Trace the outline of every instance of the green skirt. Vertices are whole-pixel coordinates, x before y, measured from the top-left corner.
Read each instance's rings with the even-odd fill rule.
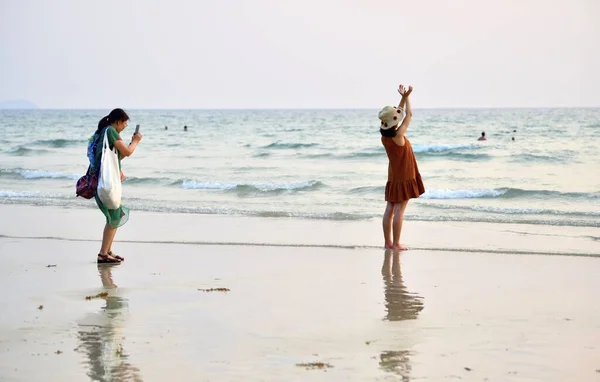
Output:
[[[105,215],[106,219],[106,223],[110,225],[113,228],[118,228],[124,225],[129,219],[129,208],[121,206],[117,209],[109,209],[103,205],[98,196],[96,194],[95,198],[97,205],[101,212]]]

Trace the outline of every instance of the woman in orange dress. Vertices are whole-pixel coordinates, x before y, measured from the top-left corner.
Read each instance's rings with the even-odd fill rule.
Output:
[[[412,110],[409,97],[413,87],[406,88],[401,84],[398,90],[402,97],[398,107],[386,106],[378,113],[381,121],[380,131],[382,136],[381,140],[389,159],[388,172],[388,179],[385,191],[385,199],[387,203],[382,222],[385,245],[385,249],[406,250],[409,248],[401,244],[400,239],[404,213],[409,199],[417,198],[425,192],[424,187],[411,144],[405,135],[412,117]],[[403,113],[406,106],[406,114]]]

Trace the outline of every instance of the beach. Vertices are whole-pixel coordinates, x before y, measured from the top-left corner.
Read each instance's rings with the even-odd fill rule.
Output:
[[[387,162],[377,125],[377,110],[129,110],[131,127],[140,124],[144,139],[135,155],[123,161],[123,204],[131,209],[131,220],[117,233],[114,251],[127,259],[116,267],[96,265],[104,219],[93,201],[74,197],[74,185],[87,167],[86,144],[104,110],[40,110],[2,111],[0,162],[0,281],[4,291],[0,299],[0,381],[119,381],[123,380],[276,381],[334,380],[347,381],[423,380],[510,381],[600,381],[600,312],[596,296],[600,280],[600,182],[593,175],[599,161],[597,124],[600,108],[542,109],[416,109],[409,135],[427,192],[408,204],[401,241],[411,249],[403,253],[384,252],[381,228]],[[488,141],[475,141],[483,129]],[[128,141],[132,128],[120,134]]]
[[[174,380],[229,381],[379,380],[600,381],[600,310],[596,296],[600,281],[599,243],[593,228],[461,223],[406,222],[404,236],[411,250],[399,254],[379,248],[380,221],[339,222],[293,219],[137,212],[119,232],[113,249],[127,259],[119,266],[99,266],[94,263],[102,220],[94,210],[0,204],[0,214],[11,217],[0,222],[0,282],[4,291],[0,300],[0,381],[42,380],[71,381],[90,380]]]
[[[159,2],[1,1],[0,24],[5,31],[0,41],[0,242],[0,382],[210,381],[214,382],[395,381],[600,382],[600,51],[598,47],[600,1],[548,2],[452,2],[232,1]]]

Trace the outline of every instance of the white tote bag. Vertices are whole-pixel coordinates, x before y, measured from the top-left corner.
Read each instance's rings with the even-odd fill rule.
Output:
[[[119,165],[117,148],[115,147],[110,151],[107,135],[108,128],[107,128],[104,136],[100,169],[100,174],[98,182],[97,194],[101,202],[109,209],[118,209],[121,204],[122,190]]]

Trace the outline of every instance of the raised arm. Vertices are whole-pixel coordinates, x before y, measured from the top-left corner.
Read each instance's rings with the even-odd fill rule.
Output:
[[[409,97],[405,96],[406,115],[402,123],[398,129],[397,132],[396,136],[404,137],[405,134],[411,121],[412,115],[412,109]],[[409,89],[412,91],[412,88]]]
[[[125,142],[121,140],[114,141],[114,145],[117,149],[123,158],[128,157],[132,155],[136,148],[138,143],[142,140],[142,135],[143,134],[139,133],[133,135],[131,143],[129,145],[125,144]]]

